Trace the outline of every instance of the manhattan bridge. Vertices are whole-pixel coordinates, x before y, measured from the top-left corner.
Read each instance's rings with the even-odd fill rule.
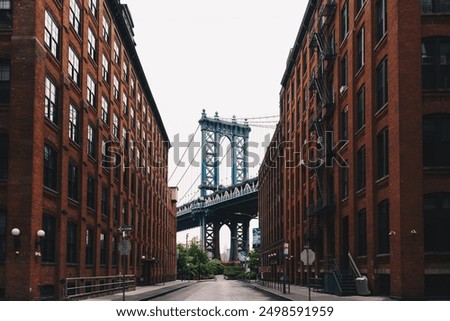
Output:
[[[250,221],[258,216],[258,176],[249,177],[249,148],[251,144],[249,138],[252,127],[267,129],[274,128],[278,121],[277,116],[272,116],[240,119],[234,116],[230,118],[221,118],[216,111],[214,117],[208,117],[204,109],[197,128],[188,145],[175,170],[177,170],[199,131],[201,135],[201,144],[197,152],[201,159],[198,176],[189,180],[190,186],[182,195],[178,202],[177,213],[177,232],[185,231],[194,228],[200,228],[200,242],[211,258],[220,259],[220,230],[224,225],[228,226],[230,233],[230,246],[229,261],[237,261],[240,255],[249,251],[249,233]],[[191,159],[178,184],[188,177],[187,173],[194,170],[195,160]],[[224,183],[223,171],[230,172],[231,168],[230,184]],[[229,140],[229,146],[224,149],[221,144]],[[270,140],[266,134],[266,145]],[[224,175],[227,182],[229,177]],[[263,155],[258,155],[261,160]]]

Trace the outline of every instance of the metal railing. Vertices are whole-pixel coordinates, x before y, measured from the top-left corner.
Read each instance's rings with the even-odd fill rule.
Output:
[[[63,297],[66,299],[78,299],[90,296],[98,296],[102,294],[121,292],[125,286],[125,289],[134,289],[136,285],[136,280],[135,275],[125,275],[125,279],[122,275],[118,275],[114,276],[85,277],[66,278],[65,281]]]
[[[348,255],[350,263],[351,268],[354,275],[357,279],[357,277],[361,277],[362,275],[359,270],[350,252],[348,252]]]

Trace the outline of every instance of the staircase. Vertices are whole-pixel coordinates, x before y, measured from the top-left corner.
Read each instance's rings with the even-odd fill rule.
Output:
[[[357,292],[355,280],[355,276],[351,270],[347,270],[339,269],[335,260],[330,258],[329,263],[329,269],[332,273],[334,277],[337,289],[336,290],[336,294],[343,296],[357,295]]]
[[[350,270],[344,270],[340,272],[341,276],[340,281],[339,279],[340,291],[340,295],[345,296],[353,295],[357,295],[357,291],[355,282],[355,278],[353,274]]]

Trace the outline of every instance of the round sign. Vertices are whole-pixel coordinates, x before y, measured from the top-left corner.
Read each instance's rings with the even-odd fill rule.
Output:
[[[315,252],[309,249],[304,249],[301,253],[300,258],[302,262],[306,265],[310,265],[314,262],[315,258]]]

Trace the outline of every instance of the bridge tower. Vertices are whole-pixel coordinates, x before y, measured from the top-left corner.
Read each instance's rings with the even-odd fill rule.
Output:
[[[232,169],[231,173],[232,185],[235,185],[248,179],[248,140],[251,129],[246,120],[244,124],[238,124],[234,115],[231,122],[220,119],[216,111],[214,118],[208,118],[204,109],[201,118],[199,121],[202,133],[202,156],[201,183],[199,187],[202,197],[206,196],[208,191],[217,191],[219,187],[219,169],[221,153],[220,146],[220,141],[222,137],[227,137],[231,143],[231,163]]]
[[[200,203],[210,193],[219,191],[219,169],[221,158],[225,156],[225,151],[222,156],[220,142],[223,137],[227,137],[230,141],[231,163],[231,182],[233,186],[242,183],[248,179],[248,140],[251,129],[248,124],[247,119],[243,124],[238,123],[235,116],[229,121],[221,120],[216,112],[214,118],[208,118],[205,110],[203,109],[201,118],[199,121],[202,133],[202,159],[200,191]],[[249,217],[242,217],[239,219],[234,219],[227,222],[231,232],[230,255],[230,261],[238,260],[239,251],[245,252],[248,248],[249,238],[248,233],[249,221]],[[208,251],[212,253],[213,257],[220,258],[219,243],[219,232],[222,222],[207,219],[208,212],[204,210],[200,217],[201,239],[203,247]],[[234,213],[230,213],[230,217],[234,217]]]

